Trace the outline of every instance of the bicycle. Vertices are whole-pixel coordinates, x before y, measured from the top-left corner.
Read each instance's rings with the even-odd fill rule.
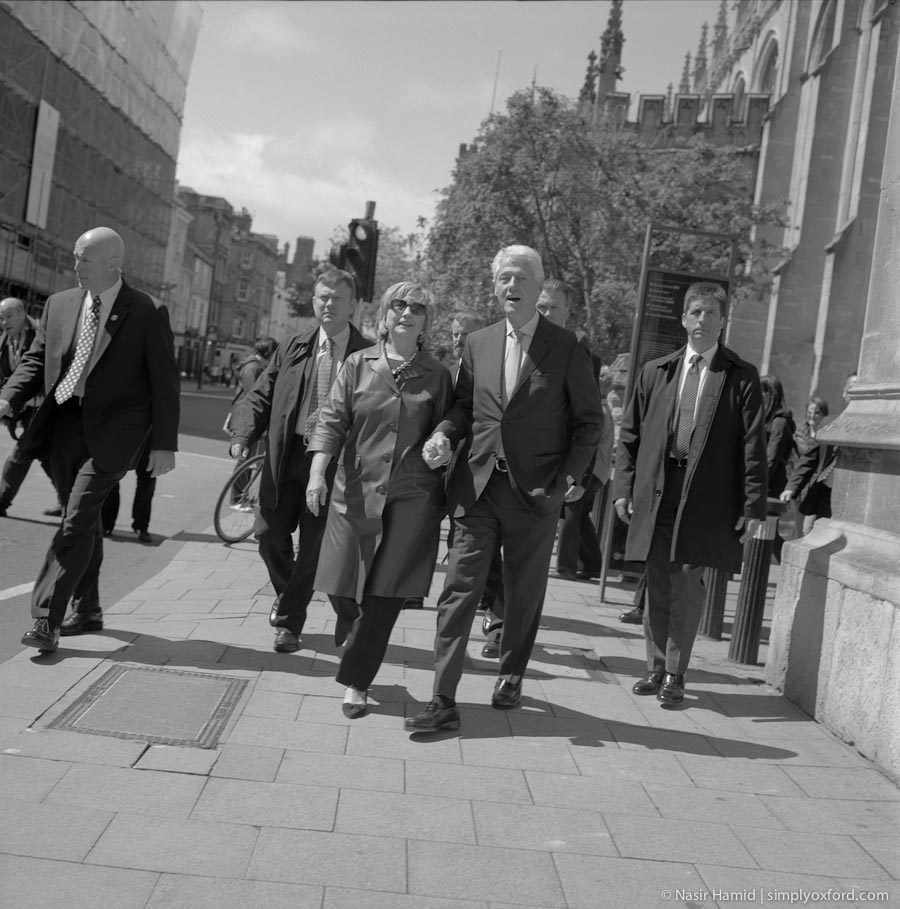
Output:
[[[265,455],[260,454],[249,458],[238,464],[219,495],[214,512],[214,526],[217,534],[225,543],[237,543],[246,539],[252,534],[258,512],[260,479]]]

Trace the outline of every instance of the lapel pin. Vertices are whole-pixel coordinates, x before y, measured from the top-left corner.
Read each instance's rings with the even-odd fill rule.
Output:
[[[110,317],[110,321],[116,321],[118,317],[117,316],[116,314],[112,314]]]

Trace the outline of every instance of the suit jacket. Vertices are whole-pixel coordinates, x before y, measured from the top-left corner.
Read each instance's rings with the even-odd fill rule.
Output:
[[[519,373],[518,382],[504,410],[501,398],[506,320],[469,334],[454,391],[455,408],[436,429],[445,433],[455,447],[465,440],[466,448],[457,454],[448,483],[448,504],[452,517],[462,516],[478,500],[494,469],[501,438],[512,481],[527,505],[535,514],[543,515],[562,507],[567,475],[582,478],[594,454],[601,435],[603,420],[601,399],[588,354],[572,332],[551,323],[541,316]]]
[[[180,380],[174,354],[174,342],[166,307],[147,294],[132,288],[124,280],[95,348],[101,352],[85,382],[82,412],[85,442],[91,457],[101,470],[115,472],[133,467],[148,433],[152,450],[176,451],[179,418]],[[74,356],[85,290],[75,288],[52,295],[46,302],[34,344],[0,394],[17,411],[39,391],[47,396],[20,442],[24,448],[36,453],[47,447],[56,403],[52,395]]]
[[[738,571],[743,551],[735,525],[740,517],[766,519],[767,466],[766,440],[762,397],[757,369],[720,344],[706,378],[689,449],[685,479],[675,523],[671,555],[672,561]],[[625,560],[643,561],[647,559],[665,479],[678,393],[679,366],[686,348],[647,363],[639,373],[631,399],[623,414],[618,443],[613,499],[632,498],[634,510],[628,532]]]
[[[250,391],[239,400],[234,409],[231,422],[232,443],[239,442],[249,449],[268,429],[267,463],[275,490],[269,490],[265,482],[261,488],[261,495],[270,507],[276,507],[295,434],[298,415],[311,380],[316,358],[316,340],[319,330],[318,325],[315,329],[294,336],[280,344],[271,360]],[[345,358],[354,351],[370,347],[373,343],[351,325]]]
[[[11,360],[7,343],[8,332],[0,332],[0,387],[1,389],[16,369]],[[32,317],[27,317],[22,330],[24,335],[22,347],[23,355],[28,351],[37,333],[38,324]]]

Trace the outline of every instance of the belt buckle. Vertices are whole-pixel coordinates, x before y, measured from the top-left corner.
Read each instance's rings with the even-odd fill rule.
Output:
[[[507,462],[505,458],[496,458],[495,465],[495,469],[503,473],[508,473],[508,467]]]

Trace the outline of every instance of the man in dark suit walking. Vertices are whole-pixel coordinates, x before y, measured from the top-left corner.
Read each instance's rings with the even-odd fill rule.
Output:
[[[134,464],[142,444],[150,434],[149,470],[155,477],[174,469],[177,444],[180,385],[167,309],[150,296],[130,287],[121,276],[125,248],[121,237],[110,228],[100,227],[85,232],[75,243],[74,256],[79,288],[55,294],[47,300],[35,341],[0,394],[0,416],[17,411],[39,391],[47,395],[20,443],[29,450],[50,452],[51,471],[63,506],[63,516],[32,591],[33,629],[23,636],[22,643],[48,653],[58,649],[58,637],[103,629],[98,581],[103,555],[100,510],[108,492]],[[71,598],[73,613],[63,620]]]
[[[456,408],[437,428],[422,453],[428,464],[447,463],[451,448],[467,439],[469,449],[458,454],[448,485],[448,505],[456,525],[444,589],[439,597],[435,655],[436,668],[432,700],[423,712],[405,722],[414,732],[458,727],[460,719],[455,699],[472,622],[498,540],[503,546],[503,575],[506,604],[499,672],[490,704],[497,709],[512,709],[520,703],[523,677],[537,633],[558,517],[564,500],[573,500],[584,492],[575,479],[582,476],[597,445],[602,427],[601,401],[588,356],[572,333],[547,321],[535,310],[544,277],[539,254],[527,246],[502,248],[493,261],[494,292],[506,319],[469,335],[454,392]]]
[[[643,620],[648,674],[633,686],[634,694],[655,694],[664,707],[683,702],[686,672],[701,616],[704,597],[702,578],[705,565],[733,572],[740,571],[743,543],[755,534],[766,517],[767,465],[763,402],[757,369],[719,342],[726,315],[727,298],[720,284],[697,282],[686,290],[682,319],[688,345],[673,354],[648,362],[640,371],[620,426],[613,495],[616,511],[628,528],[625,559],[646,562],[647,588]]]
[[[277,630],[273,649],[279,653],[299,650],[301,634],[310,601],[328,509],[327,505],[314,515],[306,506],[305,496],[312,458],[306,453],[306,441],[312,434],[318,411],[330,391],[334,377],[348,354],[372,345],[349,321],[356,301],[355,280],[348,272],[332,269],[319,276],[314,287],[313,308],[319,327],[282,343],[252,389],[236,403],[231,422],[232,438],[230,453],[233,458],[246,459],[251,448],[268,429],[267,451],[260,483],[260,508],[255,533],[276,597],[268,620]],[[337,640],[341,643],[356,616],[338,616]],[[292,534],[300,526],[300,542],[295,556]],[[332,461],[326,476],[330,488],[336,466]]]

